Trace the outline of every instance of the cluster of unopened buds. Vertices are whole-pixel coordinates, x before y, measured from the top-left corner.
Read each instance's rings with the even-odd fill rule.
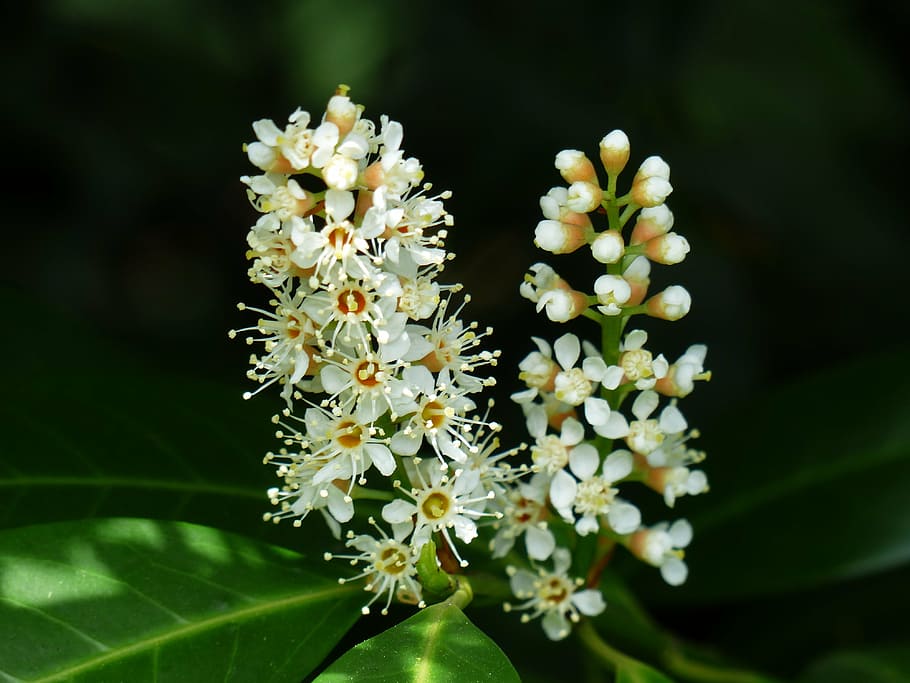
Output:
[[[540,201],[545,217],[536,230],[537,245],[558,254],[588,246],[608,272],[595,281],[593,296],[573,289],[547,265],[536,264],[520,290],[553,320],[564,321],[583,315],[600,322],[604,343],[600,350],[568,333],[550,345],[541,339],[519,368],[527,389],[513,396],[523,407],[533,444],[526,459],[527,444],[502,450],[488,400],[478,409],[478,395],[495,381],[488,375],[500,353],[479,348],[490,332],[464,320],[459,286],[436,281],[451,256],[443,243],[453,222],[443,203],[450,193],[434,193],[418,160],[402,152],[402,125],[383,116],[377,127],[339,86],[318,123],[299,108],[282,128],[266,118],[252,124],[257,140],[244,147],[260,174],[243,177],[251,203],[262,214],[248,234],[249,279],[268,289],[268,306],[247,308],[261,316],[253,326],[232,332],[256,347],[247,376],[259,385],[246,398],[271,385],[279,386],[285,407],[273,417],[283,447],[266,455],[281,483],[267,492],[273,508],[264,518],[300,525],[316,510],[348,550],[325,556],[348,560],[361,571],[340,581],[363,580],[369,595],[363,613],[379,600],[385,613],[393,600],[421,605],[441,597],[435,574],[463,576],[479,545],[505,564],[510,583],[526,620],[540,615],[548,637],[562,639],[581,615],[599,614],[605,602],[593,582],[571,577],[572,543],[557,544],[554,525],[565,527],[561,539],[596,534],[608,540],[597,547],[620,544],[659,569],[670,584],[680,584],[687,573],[681,555],[692,534],[685,520],[643,528],[637,508],[619,497],[618,484],[636,480],[660,492],[670,507],[679,496],[706,491],[705,475],[690,467],[704,455],[687,447],[687,424],[675,403],[703,378],[704,346],[693,346],[673,364],[645,349],[646,333],[624,328],[635,313],[675,320],[689,311],[689,293],[673,286],[647,299],[650,262],[677,263],[689,249],[685,239],[672,231],[672,215],[663,203],[670,190],[667,165],[655,156],[643,163],[627,196],[616,196],[616,179],[628,159],[628,140],[617,130],[600,144],[609,184],[602,190],[592,163],[581,152],[561,151],[555,163],[570,187],[553,189]],[[619,407],[635,391],[630,422]],[[528,557],[520,569],[516,541],[521,537]],[[641,208],[627,243],[622,229]],[[608,217],[606,229],[598,232],[591,218]],[[655,416],[663,395],[670,399]]]

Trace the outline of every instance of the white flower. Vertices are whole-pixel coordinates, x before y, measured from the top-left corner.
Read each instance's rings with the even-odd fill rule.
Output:
[[[630,449],[643,455],[647,455],[661,446],[665,438],[683,432],[687,427],[686,421],[679,409],[672,403],[663,409],[658,419],[649,419],[659,403],[659,395],[650,389],[642,392],[635,400],[631,409],[637,419],[629,424],[629,430],[626,436],[626,442]]]
[[[513,546],[517,538],[524,535],[526,552],[532,560],[545,560],[552,554],[555,547],[555,538],[543,520],[547,513],[547,477],[541,474],[535,474],[529,482],[519,482],[509,490],[503,509],[504,517],[498,524],[498,530],[490,544],[493,558],[500,558],[506,556]]]
[[[669,526],[663,523],[639,531],[630,538],[629,547],[636,556],[648,563],[659,568],[662,576],[669,585],[678,586],[686,581],[688,570],[683,558],[684,554],[683,549],[688,546],[692,538],[692,526],[685,520],[678,520]]]
[[[605,609],[606,605],[600,592],[593,589],[577,590],[584,582],[580,579],[570,579],[567,572],[571,563],[569,551],[564,548],[557,548],[553,554],[554,567],[552,572],[540,570],[536,573],[522,569],[509,568],[511,589],[517,598],[525,601],[518,605],[504,604],[505,610],[528,610],[520,617],[523,623],[542,616],[542,626],[547,636],[552,640],[561,640],[569,635],[571,628],[570,623],[578,623],[581,614],[595,617]]]
[[[554,350],[561,369],[554,378],[554,395],[557,400],[572,406],[584,404],[586,420],[594,426],[605,424],[609,418],[611,412],[607,400],[592,396],[597,384],[602,383],[607,389],[616,389],[622,377],[622,370],[616,366],[607,366],[600,356],[587,356],[584,360],[581,368],[574,367],[580,356],[581,347],[578,336],[568,333],[554,341]]]
[[[421,485],[406,491],[397,486],[411,501],[399,498],[383,506],[382,517],[389,523],[398,524],[416,518],[412,544],[416,547],[422,546],[434,532],[442,533],[462,566],[468,566],[456,551],[449,530],[454,529],[455,536],[465,543],[470,543],[477,535],[476,519],[487,516],[500,517],[500,513],[485,513],[485,506],[494,495],[492,491],[479,497],[475,494],[480,476],[476,470],[457,470],[451,477],[428,461],[413,468]]]
[[[647,341],[647,333],[642,330],[633,330],[626,335],[620,347],[619,365],[623,371],[625,381],[634,382],[637,390],[644,390],[653,388],[659,379],[665,377],[668,371],[668,364],[662,353],[655,359],[650,352],[642,347]]]
[[[560,435],[546,434],[546,422],[536,421],[529,425],[529,432],[536,438],[536,443],[531,448],[532,468],[536,471],[552,475],[560,471],[568,464],[571,453],[576,449],[596,452],[592,445],[581,443],[584,438],[584,428],[578,420],[570,417],[564,420],[560,428]]]
[[[632,293],[629,283],[622,277],[616,275],[604,274],[597,278],[594,284],[594,289],[599,303],[598,310],[605,315],[614,316],[622,313],[622,306],[628,302]]]
[[[564,470],[557,472],[552,479],[550,487],[550,498],[554,507],[567,522],[574,523],[577,532],[581,535],[599,531],[598,516],[605,515],[614,531],[620,534],[632,533],[640,524],[640,515],[636,507],[626,502],[615,500],[618,489],[611,487],[614,483],[628,476],[632,470],[633,458],[628,451],[615,451],[605,458],[600,475],[596,474],[599,462],[597,451],[592,449],[574,449],[569,458],[569,468],[578,481]],[[581,517],[576,522],[575,514]]]
[[[694,381],[699,380],[709,380],[712,373],[704,371],[704,362],[708,348],[704,344],[691,345],[682,356],[670,366],[666,375],[656,386],[656,390],[667,396],[684,397],[690,394],[694,389]]]
[[[364,590],[376,594],[360,609],[364,615],[369,614],[371,605],[385,595],[387,600],[380,612],[385,616],[393,599],[422,606],[421,593],[421,586],[417,578],[416,560],[418,555],[404,540],[411,533],[412,527],[410,521],[392,525],[393,537],[389,537],[375,522],[372,517],[367,521],[374,526],[379,534],[378,538],[368,534],[355,535],[350,531],[345,545],[360,552],[357,554],[338,554],[326,553],[323,559],[346,559],[355,567],[358,563],[366,564],[365,568],[357,576],[339,579],[339,584],[368,578]]]

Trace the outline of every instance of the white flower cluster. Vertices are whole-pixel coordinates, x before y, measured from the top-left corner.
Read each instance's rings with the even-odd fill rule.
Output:
[[[343,556],[366,567],[367,590],[375,593],[365,609],[382,596],[421,603],[421,587],[415,576],[420,548],[434,535],[464,565],[454,542],[470,543],[477,535],[477,519],[502,515],[490,502],[516,474],[504,463],[495,434],[500,427],[478,413],[473,396],[494,380],[477,374],[497,362],[498,353],[477,348],[489,331],[462,321],[462,305],[454,306],[452,296],[461,285],[440,285],[436,279],[450,255],[443,242],[452,219],[442,204],[450,193],[431,194],[419,160],[404,155],[402,125],[383,116],[377,128],[340,86],[318,123],[299,108],[282,128],[266,118],[252,124],[257,138],[244,149],[261,174],[242,178],[253,206],[262,214],[248,235],[251,280],[269,288],[269,307],[252,309],[261,316],[256,324],[239,332],[256,348],[248,375],[260,386],[247,397],[271,385],[279,386],[287,407],[274,418],[285,447],[266,456],[283,483],[268,493],[275,510],[265,517],[275,522],[288,518],[297,526],[316,509],[337,536],[355,517],[360,499],[387,500],[380,517],[392,528],[390,536],[370,517],[373,533],[348,533],[347,545],[359,554]]]
[[[649,297],[651,263],[670,265],[682,262],[689,250],[687,239],[673,231],[673,215],[664,202],[671,191],[668,166],[660,157],[649,157],[639,168],[626,195],[616,195],[617,178],[629,159],[629,142],[623,131],[613,131],[600,142],[600,158],[609,180],[604,188],[591,161],[579,150],[563,150],[554,163],[569,187],[554,187],[539,201],[544,217],[535,230],[536,246],[555,254],[571,253],[587,245],[594,259],[606,269],[593,283],[593,293],[576,290],[548,264],[534,264],[519,290],[553,321],[565,322],[582,315],[600,324],[601,349],[567,332],[551,345],[541,338],[532,338],[537,348],[520,363],[520,378],[528,387],[512,396],[524,411],[530,436],[533,478],[510,489],[493,548],[495,556],[504,556],[522,534],[532,564],[554,557],[555,571],[512,570],[512,587],[528,617],[543,616],[543,626],[549,638],[560,639],[569,632],[568,621],[603,610],[603,600],[591,588],[576,594],[576,583],[568,578],[568,551],[557,546],[548,517],[573,526],[576,535],[600,534],[611,545],[619,544],[660,570],[666,582],[677,586],[687,578],[682,549],[691,541],[692,529],[686,520],[644,528],[638,508],[620,495],[621,484],[638,481],[660,493],[671,508],[679,497],[707,491],[706,475],[693,467],[705,455],[686,446],[693,435],[676,401],[692,392],[695,381],[711,377],[703,368],[706,346],[693,345],[674,363],[648,349],[646,331],[625,328],[634,314],[675,321],[688,313],[692,299],[685,289],[677,284]],[[620,410],[629,401],[631,416]]]

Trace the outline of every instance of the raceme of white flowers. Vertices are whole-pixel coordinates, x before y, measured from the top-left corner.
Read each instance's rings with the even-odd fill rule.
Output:
[[[508,581],[525,621],[539,616],[547,636],[557,641],[583,616],[598,614],[606,605],[595,585],[613,545],[623,545],[677,586],[687,578],[683,552],[693,533],[685,520],[644,527],[636,507],[622,498],[619,486],[635,480],[659,492],[667,503],[707,490],[705,474],[691,467],[705,456],[686,445],[693,435],[676,403],[704,378],[705,346],[692,346],[674,364],[646,349],[647,333],[624,328],[634,314],[674,320],[686,314],[691,300],[684,288],[674,285],[647,299],[651,263],[678,264],[689,250],[686,239],[671,231],[674,218],[663,202],[671,190],[667,165],[656,156],[644,161],[627,195],[616,196],[616,179],[629,156],[628,142],[618,130],[603,139],[600,152],[609,182],[602,190],[592,163],[580,151],[561,151],[555,163],[570,187],[554,188],[540,200],[544,216],[534,241],[556,255],[588,246],[607,271],[593,283],[593,295],[574,289],[547,264],[534,265],[520,291],[552,320],[565,321],[583,315],[600,323],[605,343],[601,350],[569,333],[551,343],[535,337],[536,348],[519,366],[526,389],[513,396],[523,407],[532,441],[529,459],[518,455],[527,445],[502,450],[488,400],[477,407],[500,353],[479,348],[491,331],[465,320],[461,285],[436,281],[451,255],[444,244],[453,221],[444,204],[449,192],[434,193],[418,160],[403,153],[403,126],[385,116],[374,124],[340,85],[318,121],[298,108],[283,126],[265,118],[252,124],[256,139],[243,148],[259,173],[241,178],[260,217],[248,232],[249,278],[267,289],[267,306],[242,308],[260,316],[254,325],[235,331],[253,348],[248,376],[257,386],[245,398],[275,385],[285,402],[273,419],[282,447],[265,455],[280,481],[267,493],[273,507],[264,519],[299,526],[315,511],[349,550],[325,555],[350,562],[359,572],[338,581],[364,581],[366,614],[377,601],[384,614],[393,601],[422,605],[438,596],[427,588],[420,553],[431,541],[439,551],[432,567],[463,578],[471,560],[506,558]],[[572,548],[559,545],[553,529],[561,524],[561,539],[599,534],[603,551],[591,567],[572,567]],[[632,420],[620,409],[628,398]]]

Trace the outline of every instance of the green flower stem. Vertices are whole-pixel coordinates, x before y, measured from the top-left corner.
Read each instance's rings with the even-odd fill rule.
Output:
[[[635,204],[629,204],[622,213],[619,218],[620,224],[620,229],[626,224],[629,219],[640,207]]]
[[[590,620],[584,619],[574,631],[583,645],[597,660],[610,670],[615,670],[624,664],[633,667],[638,664],[638,661],[614,648],[604,641],[595,629]]]
[[[708,683],[772,683],[772,678],[746,670],[729,668],[692,660],[687,657],[684,651],[678,648],[673,648],[666,651],[662,660],[664,667],[674,675],[686,680]]]
[[[472,602],[474,595],[472,585],[468,578],[464,575],[456,575],[454,577],[456,584],[456,590],[447,598],[446,602],[453,604],[463,610]]]
[[[603,203],[606,210],[610,229],[614,228],[619,222],[618,204],[615,197],[618,174],[609,174],[608,179],[608,185],[606,197]]]

